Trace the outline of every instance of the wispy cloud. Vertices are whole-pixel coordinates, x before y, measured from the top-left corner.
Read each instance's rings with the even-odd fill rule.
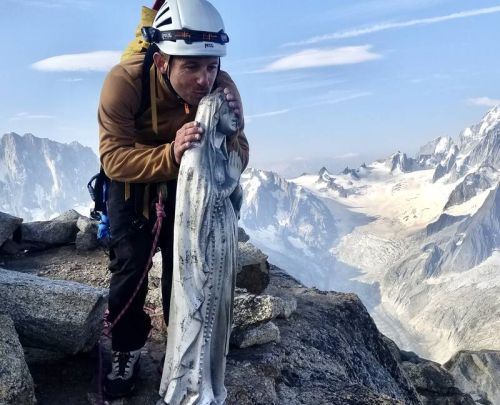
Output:
[[[335,104],[352,100],[372,95],[374,93],[368,92],[355,92],[343,94],[340,95],[329,92],[319,96],[304,103],[300,105],[280,110],[249,115],[245,115],[245,123],[251,123],[256,119],[275,116],[280,115],[299,110],[301,111],[306,108],[310,108],[320,106],[322,105]]]
[[[321,106],[319,105],[335,104],[369,96],[373,95],[373,92],[364,91],[362,92],[352,92],[343,94],[339,94],[335,92],[329,92],[325,94],[316,97],[309,102],[303,105],[303,108]]]
[[[333,33],[312,37],[303,41],[291,42],[285,44],[282,46],[309,45],[329,40],[333,40],[351,38],[373,33],[394,29],[411,27],[413,26],[433,24],[452,20],[473,17],[481,15],[491,14],[500,12],[500,6],[469,10],[440,16],[397,22],[389,22],[376,24],[368,27],[335,32]]]
[[[31,119],[53,119],[56,117],[51,115],[37,114],[33,114],[26,112],[16,113],[12,118],[11,116],[10,121],[33,120]]]
[[[64,82],[71,83],[83,81],[83,78],[63,78],[58,81]]]
[[[318,88],[324,89],[330,87],[345,83],[347,80],[333,79],[329,79],[327,80],[298,80],[295,82],[283,83],[274,85],[266,86],[263,90],[270,92],[278,92],[299,91],[303,91]]]
[[[500,105],[500,99],[494,99],[487,97],[480,97],[476,98],[471,98],[467,100],[468,103],[472,105],[481,106],[493,107],[498,106]]]
[[[288,113],[291,109],[283,109],[281,110],[273,111],[256,114],[250,115],[245,115],[245,120],[247,123],[251,122],[255,119],[269,117]]]
[[[9,2],[14,3],[18,5],[22,5],[26,7],[36,7],[52,9],[57,8],[71,8],[88,9],[93,5],[92,1],[86,0],[26,0],[22,1],[16,0],[8,0]]]
[[[353,46],[333,48],[323,49],[307,49],[281,58],[271,63],[257,72],[271,72],[320,67],[353,64],[361,63],[382,58],[382,55],[370,51],[372,45],[365,45],[361,46]]]
[[[52,57],[35,62],[30,66],[35,70],[51,72],[71,72],[80,71],[85,72],[96,71],[108,71],[113,66],[119,62],[122,53],[118,51],[96,51],[87,53],[61,55]]]

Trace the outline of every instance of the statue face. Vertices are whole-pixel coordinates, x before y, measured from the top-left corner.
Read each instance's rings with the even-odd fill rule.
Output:
[[[224,102],[221,107],[219,111],[219,122],[217,127],[219,131],[225,134],[230,135],[234,133],[238,130],[238,125],[239,121],[237,116],[234,111],[230,109],[228,103]]]

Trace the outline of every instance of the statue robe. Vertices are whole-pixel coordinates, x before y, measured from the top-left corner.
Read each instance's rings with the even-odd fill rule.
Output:
[[[202,140],[184,153],[178,177],[174,239],[174,264],[167,346],[160,393],[166,403],[172,405],[222,405],[228,395],[224,385],[225,367],[232,322],[232,311],[237,261],[237,220],[234,209],[229,197],[238,184],[237,180],[231,180],[227,174],[228,159],[224,140],[221,149],[215,145],[215,132],[205,128]],[[199,120],[202,127],[206,124]]]

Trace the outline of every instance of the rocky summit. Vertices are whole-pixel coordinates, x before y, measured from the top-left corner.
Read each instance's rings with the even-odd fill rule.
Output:
[[[282,270],[266,262],[267,256],[252,245],[244,232],[240,232],[239,249],[240,264],[235,301],[235,316],[226,373],[227,405],[376,404],[455,404],[494,403],[488,397],[496,398],[498,390],[486,374],[487,367],[475,367],[473,379],[461,364],[473,366],[480,357],[484,364],[491,364],[498,358],[491,354],[467,358],[460,356],[445,367],[399,350],[396,344],[381,334],[359,298],[353,294],[322,291],[306,287]],[[68,212],[53,220],[41,224],[27,223],[22,226],[30,232],[20,232],[21,220],[9,217],[4,217],[16,238],[9,237],[0,245],[1,286],[10,290],[0,301],[0,311],[3,328],[0,334],[0,352],[8,354],[0,358],[0,404],[35,404],[34,394],[39,404],[52,405],[66,403],[74,405],[99,404],[98,379],[108,370],[99,368],[99,353],[109,358],[110,341],[102,335],[97,346],[75,344],[81,337],[73,329],[86,329],[93,337],[85,337],[85,342],[93,341],[99,332],[82,322],[96,319],[95,312],[103,313],[102,305],[87,305],[85,300],[100,302],[109,279],[106,251],[94,240],[92,244],[78,245],[78,235],[87,232],[87,239],[91,239],[92,220]],[[156,261],[151,272],[147,308],[153,318],[154,330],[142,354],[142,366],[136,391],[131,397],[110,402],[115,405],[155,404],[158,398],[157,391],[161,374],[161,361],[168,336],[162,319],[159,282],[161,264]],[[16,293],[31,296],[32,288],[38,288],[44,307],[37,311],[30,308],[37,302],[30,302],[29,311],[22,312],[25,305],[16,307]],[[54,226],[66,226],[73,236],[73,241],[54,241],[49,231]],[[81,324],[65,322],[61,314],[72,308],[78,309]],[[41,325],[45,323],[52,325],[49,329],[40,328],[38,336],[24,324]],[[64,337],[64,344],[55,344],[57,336]],[[59,302],[54,292],[64,296]],[[62,307],[48,311],[50,305]],[[37,234],[37,244],[31,239]],[[484,402],[475,402],[474,397]],[[23,234],[30,240],[23,240]]]

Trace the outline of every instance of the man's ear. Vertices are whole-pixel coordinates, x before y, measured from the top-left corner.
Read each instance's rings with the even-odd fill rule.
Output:
[[[168,68],[168,64],[166,59],[161,53],[157,52],[156,51],[153,55],[153,60],[155,65],[163,75],[164,74],[166,73]]]

